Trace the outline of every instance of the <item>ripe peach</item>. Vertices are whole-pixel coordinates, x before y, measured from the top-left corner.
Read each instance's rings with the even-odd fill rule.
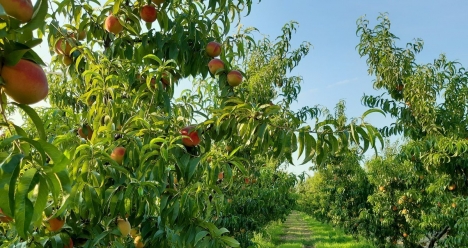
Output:
[[[452,184],[448,186],[448,188],[451,192],[452,191],[456,189],[456,185],[454,184]]]
[[[70,237],[68,244],[68,245],[65,244],[64,248],[73,248],[74,246],[73,245],[73,241]]]
[[[71,65],[73,61],[71,57],[67,56],[63,56],[62,61],[65,66],[67,66]]]
[[[80,30],[78,33],[78,40],[83,40],[85,39],[87,35],[85,30]]]
[[[167,72],[163,72],[161,79],[162,84],[163,84],[165,90],[169,85],[170,87],[171,78],[171,74]]]
[[[57,54],[66,55],[66,56],[70,55],[71,50],[72,48],[70,44],[64,38],[60,38],[56,43],[55,46],[55,50]]]
[[[229,85],[233,87],[238,86],[241,82],[242,84],[243,77],[241,73],[239,71],[233,70],[234,71],[230,71],[227,75],[227,81]]]
[[[116,147],[113,151],[111,155],[111,158],[115,161],[120,164],[122,164],[123,160],[126,150],[124,147]]]
[[[212,41],[208,43],[205,49],[206,52],[209,57],[216,57],[220,55],[221,53],[221,44],[213,41]]]
[[[92,138],[93,132],[92,128],[88,125],[85,125],[83,129],[81,126],[78,130],[78,133],[81,138],[89,140]]]
[[[130,232],[130,234],[132,238],[136,238],[138,235],[138,230],[136,229],[131,229]]]
[[[224,69],[225,66],[223,61],[219,59],[212,59],[208,64],[209,70],[212,74],[216,74],[217,71],[221,69]]]
[[[65,222],[64,218],[63,220],[58,218],[53,218],[49,220],[48,221],[48,225],[47,223],[46,228],[50,231],[56,232],[56,231],[60,230],[63,226]]]
[[[70,37],[77,39],[75,38],[78,37],[77,40],[84,40],[86,37],[86,32],[85,30],[81,30],[76,33],[72,33],[71,32]]]
[[[152,0],[153,3],[157,5],[159,5],[163,3],[165,1],[163,0]]]
[[[194,147],[200,144],[200,138],[197,131],[196,130],[192,130],[196,127],[193,125],[189,125],[191,126],[184,127],[180,132],[181,135],[187,136],[189,137],[185,137],[182,139],[182,143],[187,147]]]
[[[27,22],[31,20],[34,12],[33,4],[32,4],[31,0],[0,0],[0,3],[7,14],[12,17],[16,19],[17,19],[23,23]]]
[[[23,59],[21,59],[15,66],[8,66],[4,65],[1,71],[0,75],[3,79],[5,83],[3,86],[5,93],[15,101],[22,104],[31,104],[36,103],[44,99],[48,93],[48,82],[44,70],[38,65],[33,62]]]
[[[122,219],[118,219],[117,222],[118,228],[122,235],[126,237],[127,236],[129,235],[131,230],[131,226],[129,222],[126,220]]]
[[[13,219],[10,217],[4,214],[1,208],[0,209],[0,222],[8,223],[12,221]]]
[[[111,15],[107,17],[105,21],[104,26],[107,31],[112,33],[116,35],[121,32],[123,31],[123,27],[118,18],[113,15]]]
[[[142,239],[141,236],[137,236],[134,240],[134,244],[136,248],[142,248],[144,247],[144,243],[140,240]]]
[[[140,11],[140,15],[141,19],[148,23],[150,23],[154,22],[157,18],[157,11],[155,7],[151,5],[144,5]]]

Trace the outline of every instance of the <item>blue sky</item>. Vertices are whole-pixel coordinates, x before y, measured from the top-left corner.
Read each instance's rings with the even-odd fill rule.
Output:
[[[364,93],[378,95],[382,93],[372,89],[372,77],[368,76],[365,58],[360,58],[355,48],[360,39],[356,36],[356,22],[358,18],[365,15],[370,22],[371,27],[378,23],[376,18],[380,13],[387,12],[392,23],[392,32],[401,39],[399,45],[403,46],[415,38],[420,38],[424,40],[424,49],[417,59],[421,63],[428,63],[438,57],[440,53],[445,53],[450,60],[456,60],[468,67],[468,16],[466,12],[468,8],[468,0],[448,0],[442,1],[428,0],[424,1],[406,0],[381,1],[369,0],[344,0],[324,1],[302,0],[264,0],[260,3],[254,3],[251,14],[240,22],[246,27],[254,26],[272,39],[281,34],[281,29],[283,25],[292,20],[299,22],[297,33],[293,37],[293,47],[297,47],[302,41],[309,41],[313,46],[311,52],[291,74],[303,76],[302,92],[294,107],[311,106],[319,104],[332,109],[341,98],[347,102],[347,113],[349,117],[359,117],[366,109],[360,101]],[[373,124],[379,127],[390,124],[392,120],[377,116],[368,119]],[[48,62],[50,57],[47,46],[43,44],[35,50]],[[295,166],[287,169],[292,172],[299,173],[307,170],[310,164],[302,166]],[[190,86],[190,81],[180,84],[179,90]],[[38,106],[45,106],[41,102]],[[19,121],[16,115],[15,122]]]
[[[252,13],[241,21],[244,26],[255,26],[264,34],[268,34],[271,39],[279,35],[284,24],[292,20],[299,22],[299,28],[293,38],[293,46],[297,47],[302,41],[312,42],[313,48],[309,54],[291,74],[303,76],[304,81],[302,88],[302,92],[295,107],[310,106],[320,104],[332,109],[341,98],[347,102],[347,111],[348,117],[359,117],[366,109],[361,103],[361,99],[364,93],[369,94],[380,95],[383,91],[377,91],[372,88],[372,78],[367,73],[366,57],[361,59],[356,49],[359,39],[356,35],[356,22],[358,18],[365,15],[370,22],[370,28],[378,23],[376,19],[380,13],[387,12],[392,24],[392,31],[400,40],[399,45],[404,47],[407,42],[412,42],[414,38],[420,38],[424,40],[424,49],[417,59],[418,63],[430,63],[442,53],[445,53],[450,60],[456,60],[468,67],[468,16],[465,12],[468,8],[468,1],[457,0],[439,1],[430,0],[426,1],[403,0],[385,1],[364,0],[356,1],[345,0],[325,1],[299,0],[264,0],[258,4],[254,4]],[[390,124],[392,120],[376,115],[368,120],[378,127]],[[306,171],[310,164],[300,166],[289,167],[288,170],[295,173]]]

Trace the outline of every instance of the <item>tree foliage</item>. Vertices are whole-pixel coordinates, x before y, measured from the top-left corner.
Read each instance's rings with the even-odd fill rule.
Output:
[[[416,55],[423,49],[423,41],[418,39],[402,48],[396,45],[398,38],[390,32],[390,21],[386,15],[381,15],[379,19],[380,23],[370,29],[368,20],[362,18],[358,22],[357,33],[361,39],[357,47],[359,54],[366,57],[370,74],[375,76],[374,89],[381,89],[386,92],[379,96],[363,96],[363,104],[369,107],[381,109],[384,113],[394,118],[394,123],[379,130],[384,137],[402,133],[405,143],[400,146],[389,146],[382,155],[377,156],[366,162],[364,182],[369,182],[370,191],[363,191],[358,216],[346,216],[342,221],[336,221],[338,215],[325,207],[341,209],[345,212],[354,208],[345,203],[351,199],[350,195],[341,201],[334,200],[338,193],[330,194],[329,190],[340,186],[344,188],[355,187],[354,182],[346,177],[338,176],[342,181],[326,180],[335,173],[336,162],[309,180],[308,184],[324,183],[322,187],[312,187],[302,186],[302,191],[315,190],[316,195],[314,199],[305,198],[301,205],[323,220],[332,222],[345,228],[356,235],[368,238],[380,247],[391,247],[401,243],[406,247],[461,247],[468,246],[466,237],[467,227],[466,205],[468,185],[465,152],[467,146],[466,135],[466,84],[468,75],[462,65],[441,55],[433,63],[421,64],[416,63]],[[336,204],[330,207],[325,205],[321,199],[329,199]],[[355,223],[356,227],[349,227],[348,222]],[[349,176],[356,176],[357,172],[350,172]]]

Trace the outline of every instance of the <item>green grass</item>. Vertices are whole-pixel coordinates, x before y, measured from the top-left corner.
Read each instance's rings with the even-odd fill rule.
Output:
[[[302,248],[306,247],[323,248],[373,248],[374,246],[364,240],[360,241],[357,241],[350,236],[345,234],[342,230],[336,229],[329,225],[321,223],[302,213],[298,212],[293,212],[288,218],[285,223],[276,222],[271,224],[265,229],[263,233],[256,234],[253,240],[255,242],[261,247],[271,248],[275,247],[284,248]]]
[[[269,224],[262,233],[258,233],[254,235],[253,241],[259,245],[259,247],[271,248],[278,247],[274,244],[277,244],[281,242],[281,236],[283,233],[283,226],[281,222],[274,222],[270,224]]]
[[[308,216],[303,215],[304,221],[308,222],[313,233],[312,238],[313,243],[316,248],[331,248],[329,247],[338,248],[371,248],[375,246],[364,240],[357,241],[351,236],[346,234],[341,230],[315,220]]]

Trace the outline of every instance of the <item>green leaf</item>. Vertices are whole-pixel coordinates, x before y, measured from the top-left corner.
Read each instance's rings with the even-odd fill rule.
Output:
[[[364,112],[361,118],[363,119],[368,115],[372,113],[379,113],[385,116],[386,116],[384,111],[380,110],[382,109],[377,109],[373,108],[375,109],[370,109]]]
[[[40,138],[44,140],[47,140],[46,135],[43,123],[39,116],[35,111],[35,110],[30,107],[27,105],[23,104],[13,103],[15,105],[19,107],[30,117],[34,124],[38,132]]]
[[[296,134],[293,132],[291,132],[291,146],[290,151],[291,153],[296,152],[298,148],[297,144],[298,142]]]
[[[190,182],[196,170],[198,164],[201,159],[201,157],[195,157],[197,158],[192,158],[190,161],[188,171],[188,178],[187,176],[188,182]]]
[[[151,54],[149,54],[145,56],[144,55],[143,59],[150,59],[155,61],[159,63],[160,65],[163,64],[162,60],[155,55]]]
[[[60,182],[61,188],[63,190],[63,194],[68,193],[71,191],[71,181],[66,170],[62,170],[56,173],[56,174]]]
[[[121,0],[117,0],[113,1],[114,5],[113,6],[113,12],[111,12],[115,15],[117,15],[119,13],[121,2]]]
[[[34,206],[34,210],[32,219],[32,223],[33,221],[37,227],[38,226],[40,225],[42,221],[42,213],[44,210],[47,204],[49,192],[49,189],[47,185],[47,181],[45,179],[41,174],[40,176],[40,180],[39,185],[38,192]]]
[[[231,163],[235,165],[243,174],[247,174],[247,172],[245,168],[242,163],[234,160],[228,162]]]
[[[14,154],[16,155],[11,155],[0,164],[0,195],[3,197],[0,197],[0,207],[4,213],[9,216],[14,217],[14,199],[16,184],[20,171],[20,166],[21,162],[24,157],[24,154]]]
[[[51,172],[58,172],[63,170],[70,164],[70,160],[60,151],[53,145],[49,143],[44,140],[38,140],[38,142],[44,150],[48,155],[52,161],[53,162]]]
[[[28,235],[27,234],[30,225],[32,220],[34,209],[33,205],[28,197],[29,189],[33,187],[34,178],[37,174],[37,170],[35,168],[31,168],[25,172],[20,179],[18,185],[17,190],[15,196],[15,219],[17,231],[20,236],[26,239]]]
[[[215,236],[220,236],[225,233],[226,233],[230,232],[225,228],[221,228],[217,230],[216,229]]]
[[[218,239],[222,240],[227,246],[232,247],[240,247],[240,243],[238,241],[231,237],[225,236],[223,236]]]
[[[359,145],[360,144],[359,140],[359,136],[356,133],[356,131],[354,123],[351,123],[350,125],[350,129],[351,135],[353,139],[354,142]]]
[[[35,5],[34,7],[35,11],[32,18],[26,25],[22,26],[19,30],[20,32],[24,32],[30,30],[34,30],[42,26],[44,26],[44,21],[46,18],[47,13],[48,15],[48,0],[37,0]]]
[[[197,245],[198,242],[206,236],[209,232],[204,230],[202,231],[201,231],[196,234],[195,241],[194,245]]]
[[[165,208],[167,204],[169,197],[169,195],[168,194],[164,194],[161,196],[160,205],[161,203],[160,208],[162,212]]]
[[[302,154],[304,150],[305,136],[305,130],[301,129],[299,132],[299,143],[298,158],[301,157]]]
[[[305,135],[305,156],[306,156],[302,164],[304,164],[312,160],[316,153],[316,143],[317,143],[315,139],[310,133],[306,132]]]
[[[5,40],[4,49],[5,52],[4,57],[4,65],[11,66],[13,66],[17,64],[26,52],[27,52],[31,49],[26,45],[18,42],[8,41],[10,40]]]
[[[36,127],[38,134],[39,132],[39,137],[44,140],[47,140],[47,138],[44,127],[44,124],[39,116],[34,109],[25,104],[12,103],[15,105],[21,108],[31,119]]]

